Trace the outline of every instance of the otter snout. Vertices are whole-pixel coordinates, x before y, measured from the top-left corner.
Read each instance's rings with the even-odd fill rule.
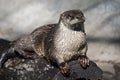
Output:
[[[80,21],[80,22],[84,22],[85,21],[85,17],[83,16],[76,16],[74,17]]]

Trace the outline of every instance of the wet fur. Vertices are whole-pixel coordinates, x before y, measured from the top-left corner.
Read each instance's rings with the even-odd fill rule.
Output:
[[[71,14],[73,17],[72,13],[77,13],[77,9],[75,12],[75,10],[71,11],[73,10],[66,12],[61,15],[60,19],[58,24],[53,24],[45,25],[41,27],[40,27],[35,30],[30,34],[20,38],[18,40],[11,42],[11,46],[13,46],[9,49],[14,49],[14,52],[16,52],[22,56],[28,58],[25,56],[30,55],[37,54],[40,56],[38,57],[43,57],[47,59],[49,62],[53,63],[53,62],[58,64],[58,65],[64,62],[65,62],[69,61],[73,59],[77,59],[80,55],[86,55],[87,48],[86,35],[84,29],[84,23],[79,24],[75,25],[77,26],[77,28],[74,26],[69,26],[71,25],[66,23],[65,20],[66,18],[63,17],[63,15]],[[80,15],[83,16],[82,11]]]

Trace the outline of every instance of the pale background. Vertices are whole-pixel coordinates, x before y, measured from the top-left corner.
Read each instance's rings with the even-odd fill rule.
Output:
[[[61,13],[67,10],[75,9],[79,9],[83,11],[85,15],[86,18],[85,27],[87,35],[88,45],[88,49],[89,47],[88,54],[87,52],[89,58],[97,63],[103,71],[111,73],[109,74],[105,73],[111,80],[114,74],[115,74],[114,65],[120,63],[120,0],[0,0],[0,38],[3,38],[9,40],[14,40],[21,36],[22,36],[31,32],[36,28],[40,26],[45,24],[54,23],[58,22],[59,17],[60,13]]]

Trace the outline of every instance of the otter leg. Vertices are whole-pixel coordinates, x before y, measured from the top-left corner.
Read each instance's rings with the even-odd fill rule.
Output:
[[[89,65],[89,60],[87,56],[86,55],[87,49],[88,51],[88,46],[86,45],[80,52],[81,54],[79,58],[79,61],[81,65],[83,68],[87,68]]]
[[[59,56],[55,56],[57,57],[56,60],[60,71],[63,75],[67,77],[68,75],[69,77],[70,71],[70,66],[67,61],[64,61],[63,56],[64,55],[61,56],[60,54]]]
[[[15,52],[19,54],[18,55],[24,58],[31,58],[32,59],[37,57],[37,55],[34,50],[33,48],[34,42],[32,35],[27,35],[25,36],[24,36],[17,40],[13,42],[12,41],[12,45],[15,49]]]
[[[89,60],[87,56],[86,55],[82,55],[81,57],[80,55],[79,62],[80,60],[80,64],[83,68],[87,68],[89,65]]]
[[[25,49],[16,49],[16,52],[21,56],[25,58],[34,59],[38,57],[38,56],[34,51],[33,49],[27,48]]]

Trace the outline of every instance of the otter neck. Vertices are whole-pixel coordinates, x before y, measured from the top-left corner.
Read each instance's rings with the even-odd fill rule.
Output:
[[[67,29],[73,31],[75,31],[80,32],[78,31],[82,32],[85,32],[84,27],[84,23],[77,23],[73,25],[67,25],[63,23],[65,22],[60,21],[58,25],[59,25],[59,28]]]
[[[80,31],[85,32],[84,27],[84,23],[77,23],[71,26],[71,28],[72,30],[76,31]]]

